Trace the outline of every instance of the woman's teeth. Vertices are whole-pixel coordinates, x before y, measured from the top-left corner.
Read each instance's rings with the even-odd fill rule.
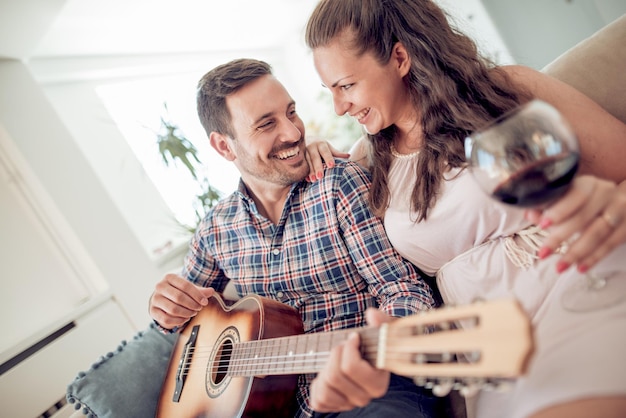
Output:
[[[354,116],[360,124],[361,122],[361,120],[369,113],[370,109],[371,108],[368,108],[364,110],[354,115]]]

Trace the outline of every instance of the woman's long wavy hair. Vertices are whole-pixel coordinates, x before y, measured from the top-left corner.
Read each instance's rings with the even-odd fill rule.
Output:
[[[421,121],[423,136],[423,144],[416,168],[416,181],[411,200],[418,221],[426,219],[430,208],[434,206],[446,169],[465,166],[464,140],[467,135],[529,99],[528,94],[515,87],[502,70],[478,53],[475,43],[469,38],[451,27],[445,14],[432,0],[321,0],[313,12],[306,26],[306,43],[310,49],[326,46],[338,36],[345,34],[351,35],[351,46],[358,56],[370,51],[382,65],[390,60],[393,46],[400,40],[411,56],[411,68],[404,81]],[[387,177],[392,159],[391,145],[397,130],[393,125],[374,135],[369,135],[371,154],[372,187],[369,199],[375,215],[382,217],[390,201]]]

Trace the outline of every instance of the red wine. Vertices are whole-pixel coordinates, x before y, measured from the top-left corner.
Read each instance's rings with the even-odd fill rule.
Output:
[[[531,207],[543,204],[561,196],[565,193],[578,168],[579,158],[579,153],[569,153],[551,157],[538,161],[532,165],[515,173],[506,181],[497,186],[493,192],[493,197],[505,203],[525,207]]]

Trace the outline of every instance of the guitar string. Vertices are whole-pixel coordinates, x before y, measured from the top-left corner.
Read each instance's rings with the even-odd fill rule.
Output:
[[[228,349],[220,351],[220,360],[214,362],[214,368],[220,368],[227,365],[233,368],[244,367],[270,366],[268,360],[274,363],[292,367],[299,365],[304,367],[319,363],[326,360],[330,356],[330,351],[314,350],[309,350],[299,353],[292,350],[284,353],[271,353],[271,350],[276,347],[267,346],[265,350],[248,350]],[[214,350],[210,347],[208,350],[190,351],[192,360],[187,369],[193,366],[195,361],[200,361],[206,359],[210,359]],[[367,350],[371,353],[375,353],[377,350]],[[278,346],[280,349],[285,347]]]
[[[238,350],[241,343],[237,343],[235,349],[231,348],[223,349],[220,353],[220,359],[211,363],[213,370],[225,369],[232,370],[238,370],[245,366],[246,371],[259,370],[267,372],[268,367],[276,367],[277,364],[281,365],[283,370],[297,368],[303,368],[323,365],[329,356],[330,351],[316,351],[310,350],[305,353],[295,353],[291,351],[284,353],[267,353],[268,350],[276,349],[277,345],[268,344],[265,348],[265,356],[256,351],[249,349]],[[206,350],[187,350],[193,360],[186,361],[182,371],[187,372],[193,367],[200,365],[204,368],[206,363],[197,363],[202,360],[210,359],[213,348]],[[405,360],[413,357],[413,363],[425,363],[424,359],[420,361],[419,356],[402,350],[396,352],[393,348],[385,350],[385,358],[389,360]],[[378,339],[364,339],[363,344],[366,348],[363,352],[366,356],[371,355],[373,359],[378,354],[377,345]],[[451,361],[441,360],[436,363],[445,364]],[[278,349],[284,349],[284,345],[278,345]]]

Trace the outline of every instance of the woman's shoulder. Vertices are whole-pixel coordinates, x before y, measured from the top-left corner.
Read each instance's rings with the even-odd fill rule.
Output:
[[[371,143],[364,134],[357,140],[349,150],[350,156],[350,160],[355,162],[361,166],[368,170],[371,165]]]

